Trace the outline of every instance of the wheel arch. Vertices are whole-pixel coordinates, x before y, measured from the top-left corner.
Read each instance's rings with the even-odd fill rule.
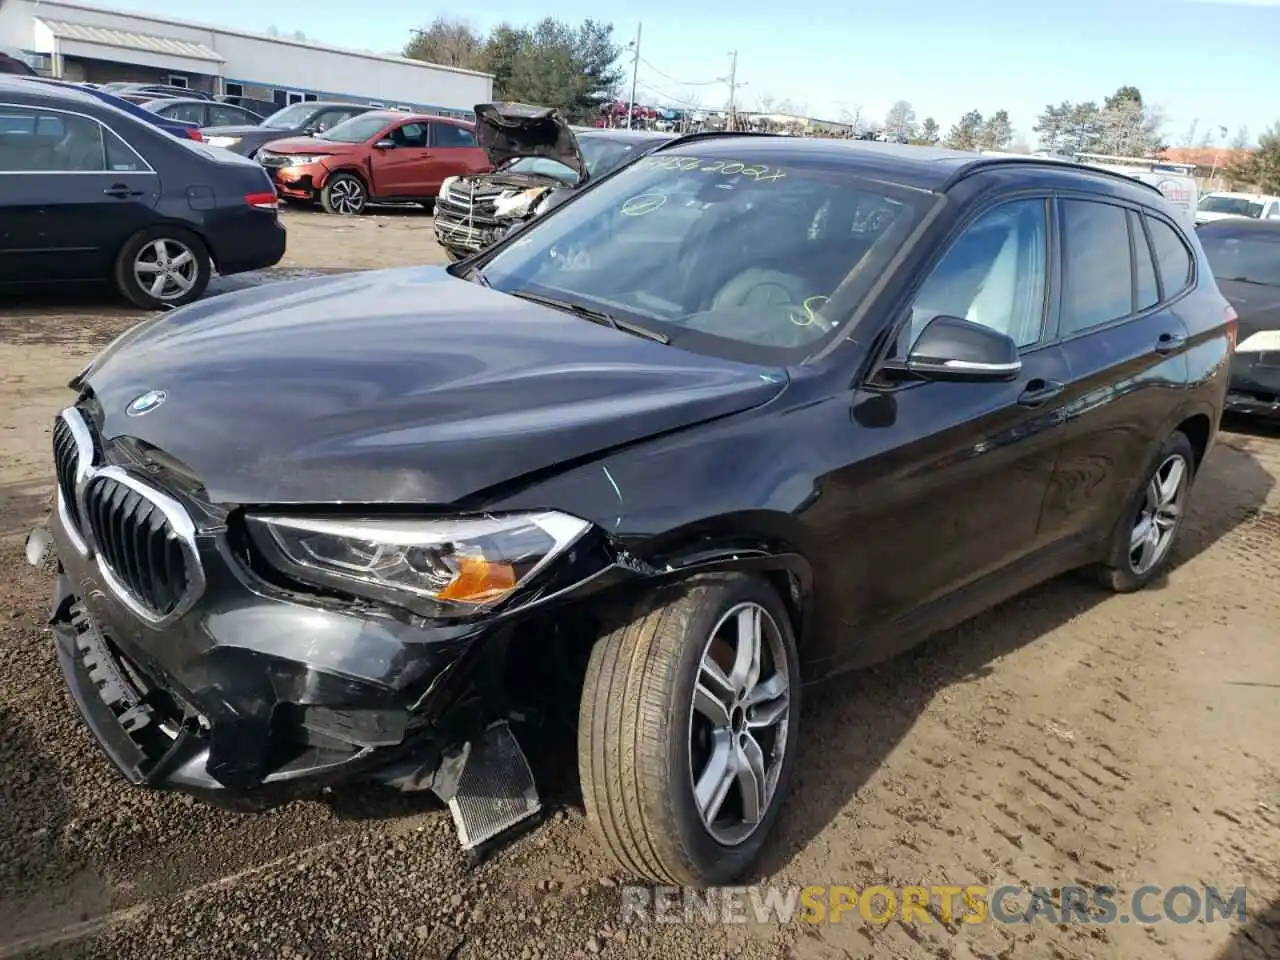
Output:
[[[813,630],[815,605],[815,568],[812,558],[815,552],[800,522],[792,515],[774,511],[757,510],[739,512],[698,521],[663,535],[647,545],[644,559],[664,577],[685,580],[702,574],[722,572],[744,572],[758,575],[773,587],[787,610],[803,658]]]
[[[372,197],[370,179],[360,167],[349,161],[344,161],[341,165],[327,170],[320,182],[313,182],[313,188],[317,191],[323,190],[334,177],[343,174],[350,174],[360,181],[366,192],[367,196]]]

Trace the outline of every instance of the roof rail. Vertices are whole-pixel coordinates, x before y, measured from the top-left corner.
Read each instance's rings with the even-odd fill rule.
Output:
[[[940,189],[944,192],[952,188],[956,183],[977,172],[995,167],[1008,166],[1036,166],[1055,170],[1068,169],[1108,177],[1144,187],[1162,196],[1158,188],[1129,174],[1101,167],[1069,160],[1024,156],[1000,156],[998,157],[982,157],[956,171]]]

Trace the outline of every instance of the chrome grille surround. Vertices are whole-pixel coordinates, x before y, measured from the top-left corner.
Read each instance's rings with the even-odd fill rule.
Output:
[[[161,628],[177,620],[190,609],[203,593],[206,581],[196,541],[196,528],[182,503],[115,466],[98,466],[93,436],[79,409],[70,406],[58,415],[58,423],[65,424],[74,440],[75,454],[73,470],[60,464],[57,501],[59,518],[77,552],[94,561],[101,576],[114,595],[136,617],[153,628]],[[142,573],[142,558],[133,554],[139,537],[145,533],[137,525],[146,522],[163,535],[167,558],[176,556],[167,552],[168,545],[176,545],[180,563],[167,572],[183,582],[175,589],[176,601],[166,609],[156,609],[147,599],[156,595],[146,579],[154,576],[154,567]],[[95,495],[123,488],[131,495],[129,515],[121,518],[119,526],[94,521]],[[74,479],[74,489],[65,490],[66,476]],[[146,507],[146,516],[137,516],[140,507]],[[55,425],[55,435],[62,432]]]

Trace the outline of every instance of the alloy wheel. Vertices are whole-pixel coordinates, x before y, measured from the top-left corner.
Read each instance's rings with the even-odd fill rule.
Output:
[[[344,178],[331,185],[330,190],[330,203],[334,210],[343,215],[353,215],[358,214],[362,211],[364,204],[364,191],[362,185],[354,179]]]
[[[723,616],[712,631],[699,661],[690,717],[690,776],[697,810],[705,828],[717,842],[735,847],[751,837],[769,809],[775,794],[786,751],[791,680],[783,637],[773,617],[760,605],[749,602],[736,605]]]
[[[1183,502],[1189,474],[1188,463],[1181,454],[1174,454],[1163,461],[1148,483],[1142,505],[1135,520],[1130,539],[1129,562],[1134,575],[1143,576],[1163,560],[1171,544],[1182,515]]]
[[[199,258],[191,248],[181,241],[170,238],[159,238],[145,244],[135,256],[133,270],[137,285],[154,299],[165,302],[179,299],[189,293],[199,278],[200,265]]]

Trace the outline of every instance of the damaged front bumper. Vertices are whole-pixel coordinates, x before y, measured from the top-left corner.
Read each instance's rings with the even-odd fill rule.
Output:
[[[68,536],[63,509],[54,510],[47,527],[47,555],[56,556],[57,573],[50,616],[62,672],[82,716],[113,763],[134,784],[199,793],[241,794],[306,789],[337,780],[371,777],[409,790],[431,787],[443,754],[477,736],[492,719],[492,708],[475,695],[484,658],[479,649],[502,641],[490,630],[435,632],[389,618],[378,618],[261,596],[228,571],[216,543],[199,543],[208,583],[197,606],[159,629],[136,616],[93,558]]]

